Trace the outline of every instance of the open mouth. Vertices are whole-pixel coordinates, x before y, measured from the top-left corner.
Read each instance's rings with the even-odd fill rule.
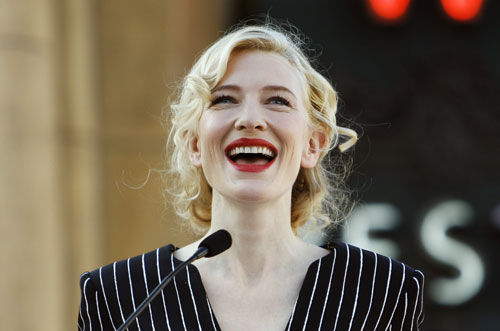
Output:
[[[238,170],[254,172],[266,170],[274,161],[277,154],[277,150],[273,145],[266,141],[261,139],[241,138],[234,141],[226,147],[225,152],[226,156],[230,161]]]
[[[254,164],[263,165],[268,163],[272,161],[275,157],[275,153],[270,150],[269,148],[260,146],[247,146],[243,147],[238,147],[234,148],[229,151],[228,156],[232,161],[238,164]]]

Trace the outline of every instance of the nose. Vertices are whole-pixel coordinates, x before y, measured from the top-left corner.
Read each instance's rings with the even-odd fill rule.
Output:
[[[238,114],[238,117],[235,122],[235,128],[238,130],[264,130],[268,127],[264,118],[263,109],[257,104],[248,102],[242,105]]]

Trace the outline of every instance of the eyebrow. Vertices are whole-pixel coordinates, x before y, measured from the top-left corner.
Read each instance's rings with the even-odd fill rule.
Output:
[[[212,90],[212,93],[222,90],[234,90],[238,91],[242,89],[239,86],[235,85],[222,85]]]
[[[270,91],[283,91],[289,93],[296,98],[295,94],[289,89],[287,87],[279,85],[268,85],[263,88],[263,90]]]
[[[265,91],[283,91],[289,93],[296,98],[295,94],[289,89],[287,87],[279,85],[268,85],[261,88]],[[231,85],[227,84],[229,85],[222,85],[212,90],[212,93],[222,90],[229,90],[240,91],[241,87],[237,85]]]

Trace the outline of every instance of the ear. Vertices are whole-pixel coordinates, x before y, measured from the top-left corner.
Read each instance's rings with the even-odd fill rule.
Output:
[[[199,145],[199,141],[198,136],[194,135],[189,138],[188,143],[188,154],[192,164],[194,166],[197,168],[201,168],[202,164],[201,163],[201,150]]]
[[[301,166],[304,168],[312,168],[316,165],[319,158],[322,150],[326,143],[326,135],[322,131],[318,130],[313,130],[310,135],[308,143],[305,149],[304,149],[301,161]]]

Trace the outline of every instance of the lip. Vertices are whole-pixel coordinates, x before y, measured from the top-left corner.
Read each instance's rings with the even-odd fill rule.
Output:
[[[270,167],[274,162],[278,154],[278,150],[274,145],[267,141],[262,139],[254,138],[240,138],[233,141],[227,145],[224,151],[226,158],[233,167],[239,171],[246,172],[260,172],[264,171]],[[274,159],[266,164],[261,165],[251,164],[238,164],[232,161],[228,156],[228,152],[232,149],[236,147],[240,147],[242,146],[259,146],[266,147],[272,150],[276,155]]]

